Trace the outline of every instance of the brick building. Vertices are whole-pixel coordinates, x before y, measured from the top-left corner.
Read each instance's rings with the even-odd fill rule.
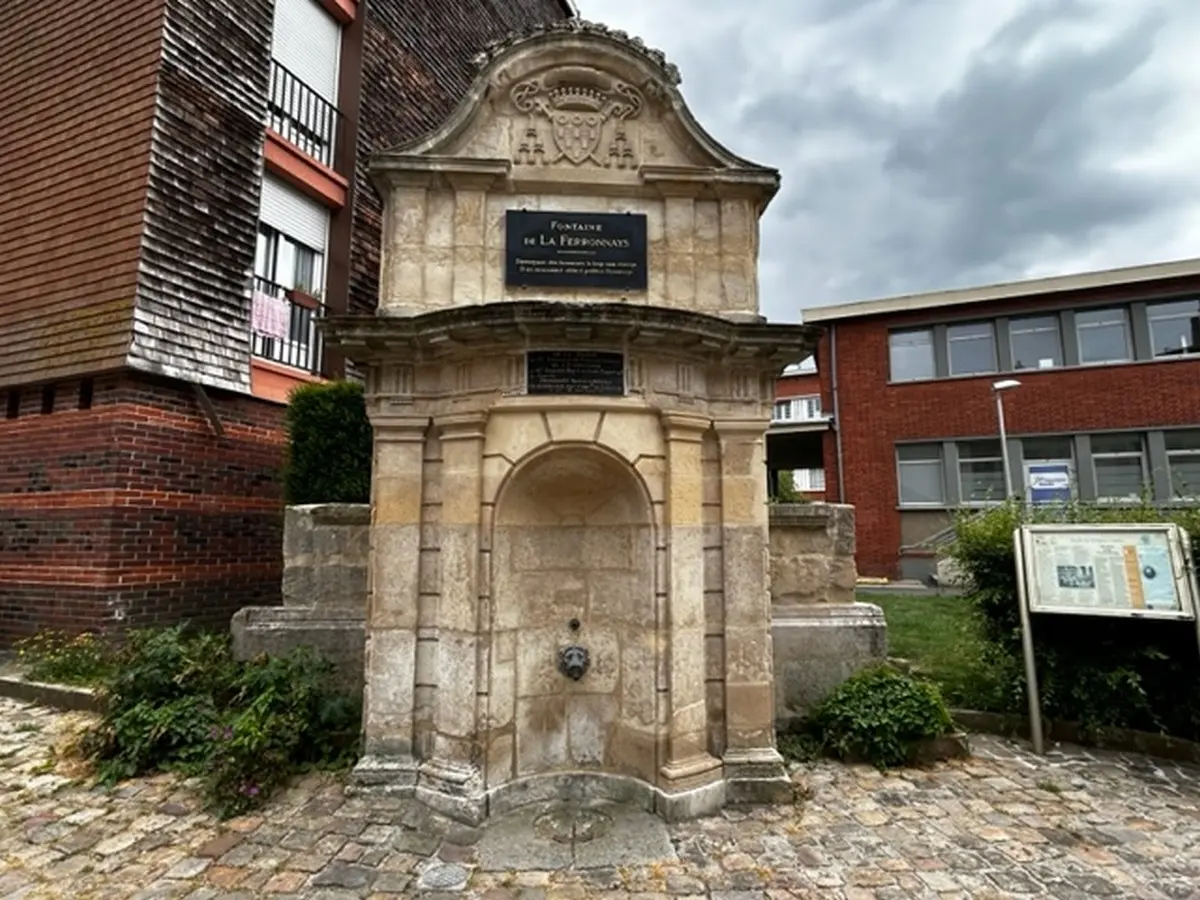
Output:
[[[43,627],[82,628],[117,622],[143,624],[184,618],[220,622],[241,606],[275,601],[280,581],[282,404],[294,384],[342,373],[341,361],[324,353],[312,321],[320,312],[367,311],[375,307],[381,203],[365,175],[369,153],[414,138],[442,121],[470,83],[473,56],[493,39],[573,14],[570,0],[136,0],[117,4],[80,0],[8,0],[0,40],[0,249],[0,404],[0,640]]]
[[[767,455],[773,496],[779,496],[779,476],[790,471],[793,491],[810,500],[824,500],[826,489],[823,464],[824,436],[831,426],[831,419],[822,402],[821,385],[814,359],[786,369],[776,383],[776,397],[767,438]]]
[[[924,578],[932,571],[934,549],[945,536],[955,509],[987,506],[1004,498],[1005,488],[994,385],[1000,379],[1020,382],[1003,393],[1014,493],[1033,502],[1060,502],[1067,494],[1086,502],[1126,502],[1148,497],[1158,504],[1189,502],[1200,494],[1200,259],[806,310],[804,320],[825,327],[818,355],[821,404],[834,418],[824,437],[825,498],[857,507],[858,567],[864,576]]]

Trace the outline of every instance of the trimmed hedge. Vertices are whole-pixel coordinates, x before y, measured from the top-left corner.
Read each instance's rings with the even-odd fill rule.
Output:
[[[1068,615],[1037,614],[1032,621],[1043,713],[1050,718],[1077,721],[1087,729],[1114,727],[1163,732],[1195,741],[1200,739],[1200,661],[1195,623],[1154,621]],[[956,524],[956,539],[950,554],[973,584],[971,600],[982,619],[988,665],[994,677],[995,691],[977,704],[992,712],[1024,712],[1026,700],[1012,531],[1023,522],[1131,523],[1175,522],[1188,532],[1195,546],[1200,547],[1200,509],[1160,509],[1150,505],[1114,508],[1076,504],[1047,508],[1030,508],[1014,502],[981,514],[963,512]]]
[[[372,431],[366,412],[362,385],[349,380],[299,386],[291,395],[285,418],[288,440],[287,460],[284,470],[285,501],[290,505],[326,503],[369,503],[372,459]]]

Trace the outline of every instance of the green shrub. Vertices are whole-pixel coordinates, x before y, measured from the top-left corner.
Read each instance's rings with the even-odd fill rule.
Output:
[[[341,503],[365,503],[369,501],[372,453],[372,430],[367,416],[362,386],[356,382],[339,381],[330,383],[303,385],[292,392],[286,414],[288,451],[284,474],[284,494],[288,504]]]
[[[860,758],[880,768],[902,765],[910,760],[917,745],[921,740],[942,735],[950,729],[952,720],[937,686],[885,666],[875,666],[856,673],[836,688],[833,693],[815,708],[810,715],[810,725],[820,736],[821,743],[842,758]]]
[[[111,672],[115,658],[115,645],[105,636],[87,632],[72,635],[55,631],[44,631],[15,643],[14,648],[29,680],[41,682],[88,686],[97,684]]]
[[[1200,671],[1194,626],[1187,623],[1066,615],[1037,614],[1032,622],[1042,708],[1047,717],[1080,722],[1085,728],[1122,727],[1165,732],[1200,741]],[[1026,712],[1013,532],[1022,522],[1125,523],[1177,522],[1195,542],[1200,541],[1200,509],[1160,509],[1146,503],[1128,508],[1077,504],[1029,508],[1013,502],[984,513],[963,513],[957,521],[952,556],[973,584],[971,597],[983,619],[990,663],[1002,676],[1002,684],[991,698],[993,712]]]
[[[203,777],[205,800],[219,815],[235,815],[261,804],[291,774],[306,767],[339,765],[351,761],[356,753],[361,710],[355,701],[335,690],[332,664],[306,647],[280,657],[264,657],[245,663],[232,660],[227,635],[192,633],[183,627],[131,632],[118,657],[118,665],[101,688],[107,702],[103,718],[82,742],[102,782],[111,783],[150,772],[174,770]]]

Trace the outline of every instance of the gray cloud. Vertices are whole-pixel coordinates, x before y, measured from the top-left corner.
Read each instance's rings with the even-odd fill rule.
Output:
[[[987,4],[936,0],[692,0],[685,15],[664,0],[579,0],[584,15],[639,35],[664,50],[681,68],[685,96],[706,128],[735,152],[783,171],[784,189],[763,220],[762,278],[763,308],[772,319],[795,320],[801,308],[910,291],[931,290],[1073,270],[1200,255],[1200,181],[1192,162],[1200,151],[1200,118],[1192,109],[1200,81],[1190,59],[1200,37],[1200,5],[1188,0],[988,0]]]

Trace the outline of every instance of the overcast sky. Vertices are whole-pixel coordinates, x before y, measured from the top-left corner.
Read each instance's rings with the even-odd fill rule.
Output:
[[[772,320],[795,321],[803,308],[868,298],[1200,256],[1200,0],[579,0],[582,16],[641,37],[680,66],[684,96],[702,124],[734,152],[782,170],[783,188],[764,217],[761,271],[763,310]]]

